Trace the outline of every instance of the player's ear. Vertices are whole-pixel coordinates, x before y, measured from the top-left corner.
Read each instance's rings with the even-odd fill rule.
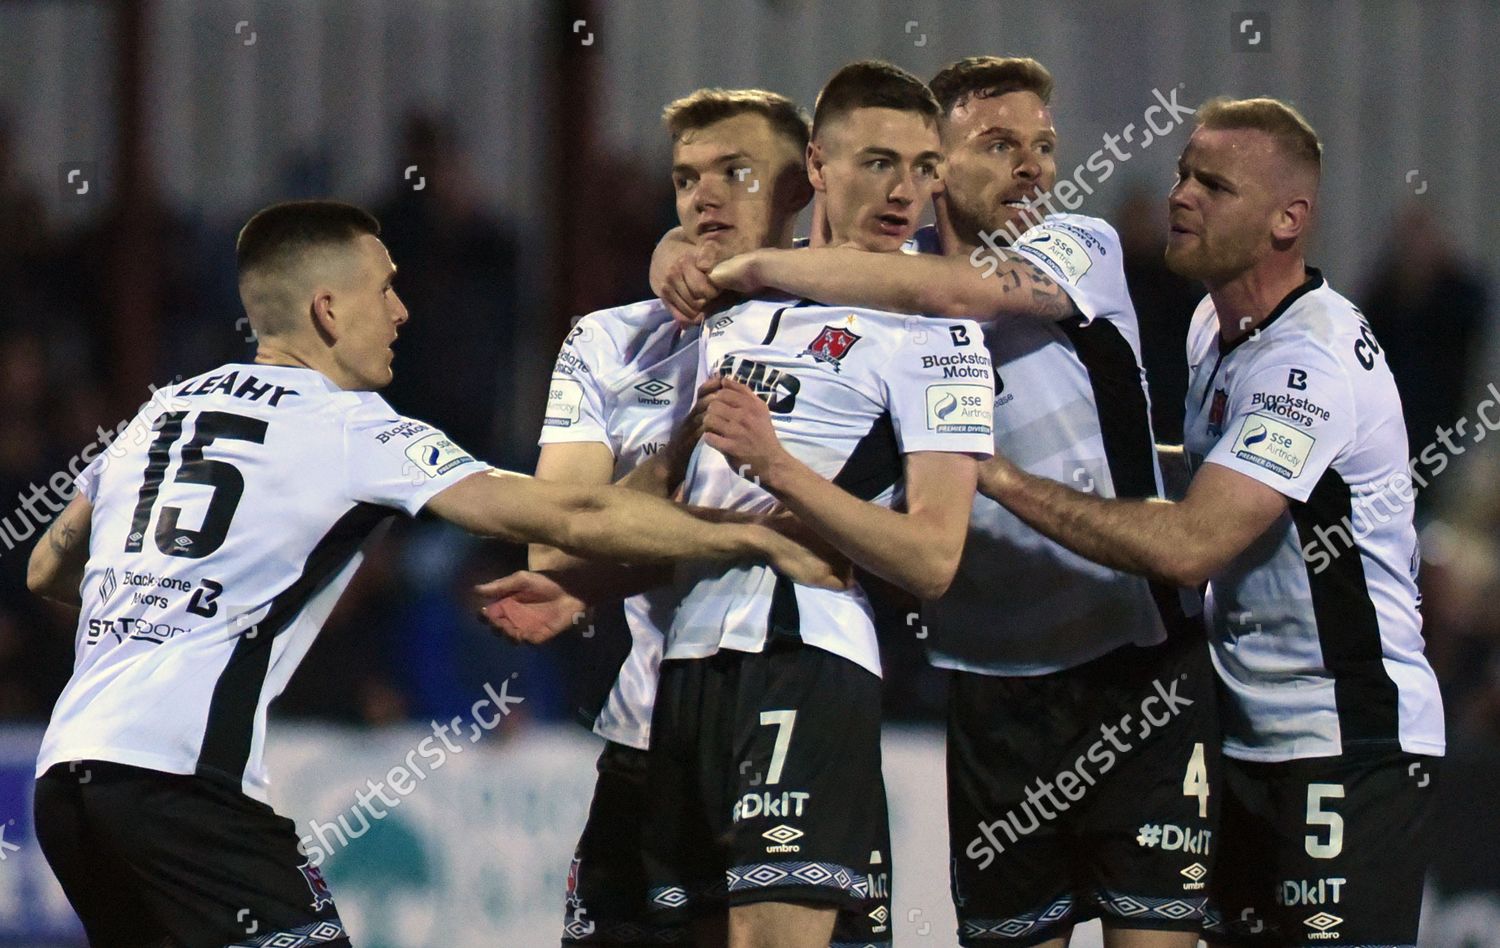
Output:
[[[808,181],[815,191],[821,192],[826,190],[826,183],[823,173],[823,167],[826,162],[826,157],[822,146],[816,140],[808,143],[806,160]]]
[[[1273,225],[1272,236],[1278,243],[1295,241],[1304,234],[1311,220],[1311,201],[1303,196],[1292,200],[1281,209]]]
[[[309,311],[314,330],[325,343],[332,345],[339,337],[338,319],[334,307],[334,293],[326,287],[319,287],[314,292]]]

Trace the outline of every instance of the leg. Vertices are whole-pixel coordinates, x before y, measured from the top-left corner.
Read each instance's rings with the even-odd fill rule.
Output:
[[[94,831],[84,809],[82,779],[92,782],[94,775],[88,761],[71,770],[61,765],[52,768],[35,783],[34,814],[37,839],[48,862],[84,926],[90,945],[96,948],[141,948],[162,943],[167,932],[145,905],[143,896],[131,870],[102,836]]]
[[[663,924],[648,915],[647,885],[642,853],[645,817],[649,808],[646,784],[649,752],[611,742],[602,751],[597,763],[598,779],[588,818],[570,866],[562,945],[606,946],[676,944],[680,926]]]
[[[729,948],[828,948],[833,931],[837,913],[836,908],[779,902],[760,902],[734,906],[729,913]]]
[[[1082,789],[1078,826],[1082,840],[1080,870],[1087,891],[1093,892],[1109,945],[1193,946],[1204,923],[1218,842],[1222,843],[1220,816],[1223,781],[1214,675],[1205,641],[1184,638],[1148,648],[1125,647],[1081,669],[1104,700],[1095,708],[1090,740],[1099,741],[1101,723],[1118,727],[1116,757],[1110,768],[1084,759],[1074,768],[1074,783]],[[1098,782],[1089,789],[1080,781],[1088,776]]]
[[[965,946],[1067,944],[1074,924],[1087,918],[1078,899],[1069,856],[1074,844],[1067,832],[1067,814],[1048,808],[1035,783],[1040,775],[1056,773],[1078,727],[1069,708],[1064,684],[1059,677],[1011,678],[956,672],[950,682],[947,745],[947,790],[951,892],[959,925],[959,943]]]
[[[731,945],[829,945],[838,909],[853,911],[870,903],[872,886],[888,885],[889,853],[883,853],[888,830],[880,762],[880,679],[852,661],[814,647],[785,643],[772,645],[763,653],[738,656],[738,680],[733,696],[733,752],[718,778],[734,789],[717,815],[716,831],[731,842],[728,878]]]
[[[175,775],[111,764],[84,787],[87,814],[98,826],[107,827],[109,840],[140,881],[144,902],[181,945],[237,945],[279,938],[324,948],[348,948],[348,937],[320,871],[301,853],[294,823],[233,788],[195,776]]]

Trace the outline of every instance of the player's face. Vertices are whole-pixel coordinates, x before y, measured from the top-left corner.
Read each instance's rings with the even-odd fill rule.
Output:
[[[774,244],[807,200],[803,156],[799,146],[775,131],[768,118],[758,114],[740,114],[683,134],[674,146],[672,178],[679,221],[691,242],[720,244],[727,256]]]
[[[393,344],[399,327],[407,321],[408,313],[392,285],[396,269],[384,244],[375,236],[363,235],[358,238],[354,252],[333,298],[332,307],[338,318],[338,336],[333,349],[334,357],[345,374],[353,380],[358,390],[379,390],[392,381]]]
[[[945,175],[948,205],[960,237],[977,245],[979,232],[1001,232],[1002,243],[1035,223],[1037,212],[1026,215],[1026,203],[1051,190],[1056,183],[1056,136],[1050,109],[1031,91],[1018,91],[987,98],[973,97],[952,109],[943,122],[943,141],[948,160]]]
[[[1273,249],[1272,229],[1283,206],[1277,180],[1284,167],[1270,137],[1252,129],[1199,129],[1194,132],[1179,160],[1177,180],[1169,195],[1169,233],[1165,256],[1169,268],[1181,276],[1220,285],[1248,270]]]
[[[917,228],[921,214],[935,191],[940,190],[939,172],[943,159],[937,128],[917,113],[880,107],[858,109],[838,118],[820,131],[819,140],[811,148],[809,176],[815,189],[824,193],[824,202],[833,245],[852,245],[869,251],[886,252],[898,250]]]

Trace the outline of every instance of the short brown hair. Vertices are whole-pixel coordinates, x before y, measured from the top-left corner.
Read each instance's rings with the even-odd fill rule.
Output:
[[[1265,97],[1236,100],[1225,97],[1218,97],[1207,102],[1198,109],[1196,116],[1199,127],[1215,130],[1249,129],[1267,133],[1274,139],[1283,154],[1317,172],[1321,170],[1322,145],[1315,131],[1300,112],[1289,104],[1273,98]]]
[[[833,75],[819,94],[814,110],[813,127],[814,138],[830,119],[863,108],[886,108],[917,113],[930,122],[935,122],[939,114],[938,105],[930,90],[912,74],[892,64],[875,60],[863,60],[846,65]]]
[[[774,130],[795,144],[799,152],[805,151],[809,138],[809,122],[806,112],[784,95],[761,89],[739,89],[703,88],[669,103],[663,110],[662,119],[675,143],[686,133],[741,114],[758,114],[766,118]]]
[[[292,262],[309,249],[348,243],[365,234],[378,236],[382,227],[375,217],[359,207],[335,201],[313,200],[274,204],[255,213],[239,233],[236,245],[237,266],[241,279],[253,271]]]
[[[930,87],[945,115],[971,98],[988,98],[1018,91],[1031,91],[1045,104],[1049,103],[1054,87],[1053,77],[1047,69],[1035,59],[1024,57],[973,56],[959,60],[943,68],[931,81]]]

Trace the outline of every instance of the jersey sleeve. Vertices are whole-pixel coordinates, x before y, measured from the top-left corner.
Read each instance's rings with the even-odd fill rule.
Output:
[[[1227,403],[1221,437],[1204,459],[1254,479],[1296,501],[1306,501],[1327,469],[1341,456],[1354,439],[1356,427],[1355,405],[1345,369],[1333,354],[1324,349],[1309,348],[1303,353],[1272,359],[1235,379]]]
[[[994,451],[993,430],[994,387],[990,356],[977,323],[966,320],[945,320],[911,317],[902,331],[902,341],[879,376],[901,452],[938,451],[989,457]]]
[[[1087,323],[1095,319],[1133,311],[1125,282],[1122,252],[1117,234],[1107,223],[1093,218],[1069,217],[1065,219],[1047,219],[1022,233],[1012,249],[1028,261],[1038,266],[1066,292]]]
[[[591,442],[603,443],[618,455],[617,447],[611,440],[606,422],[604,386],[601,380],[609,372],[613,342],[595,320],[586,317],[568,333],[554,366],[539,444]]]
[[[108,455],[106,451],[100,450],[74,479],[73,485],[77,494],[83,496],[91,503],[96,502],[101,477]]]
[[[414,517],[434,495],[473,474],[488,470],[490,466],[475,459],[438,429],[425,423],[398,415],[378,398],[363,403],[346,421],[344,429],[346,476],[352,500],[396,508]]]

